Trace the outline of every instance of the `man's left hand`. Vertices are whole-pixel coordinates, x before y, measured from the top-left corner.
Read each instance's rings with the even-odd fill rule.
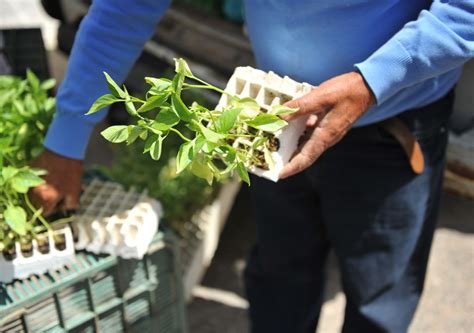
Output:
[[[299,108],[298,112],[281,117],[288,121],[306,115],[316,115],[318,119],[315,123],[311,121],[311,116],[308,122],[308,130],[312,129],[312,132],[280,174],[281,179],[297,174],[310,166],[319,158],[322,153],[342,139],[352,126],[375,102],[373,94],[360,73],[353,72],[337,76],[323,83],[304,96],[284,104],[293,108]]]

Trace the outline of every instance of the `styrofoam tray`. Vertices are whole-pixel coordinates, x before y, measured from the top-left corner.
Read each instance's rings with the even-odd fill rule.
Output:
[[[281,105],[289,101],[302,96],[310,92],[313,87],[307,83],[300,83],[286,76],[282,78],[273,72],[266,72],[250,67],[237,67],[224,90],[231,95],[238,96],[243,98],[248,97],[254,98],[262,109],[270,110],[275,105]],[[277,151],[271,153],[275,166],[272,170],[266,170],[253,166],[248,166],[249,171],[257,175],[274,181],[278,181],[279,175],[285,164],[287,164],[298,147],[298,142],[305,130],[307,117],[302,117],[290,122],[288,126],[275,133],[275,137],[279,140],[279,147]],[[216,109],[220,110],[229,105],[230,98],[227,94],[223,94]],[[253,142],[243,139],[238,139],[232,144],[235,146],[243,144],[251,147]]]
[[[49,241],[49,251],[46,253],[41,253],[38,247],[38,243],[35,239],[32,241],[33,249],[31,256],[25,257],[22,253],[19,242],[15,243],[16,253],[16,258],[12,260],[6,260],[0,253],[0,282],[9,282],[15,279],[22,279],[34,274],[40,274],[57,269],[67,264],[74,262],[75,254],[73,237],[70,227],[66,226],[63,228],[47,232],[46,235]],[[63,234],[65,241],[65,247],[63,250],[57,249],[53,234]]]
[[[119,256],[126,259],[131,258],[141,259],[147,251],[148,247],[157,231],[160,217],[162,213],[162,208],[159,202],[148,197],[146,192],[138,193],[132,189],[128,191],[118,184],[111,182],[105,182],[94,179],[87,187],[81,198],[80,209],[76,221],[73,225],[78,237],[76,244],[76,249],[80,250],[84,249],[94,253],[105,253]]]

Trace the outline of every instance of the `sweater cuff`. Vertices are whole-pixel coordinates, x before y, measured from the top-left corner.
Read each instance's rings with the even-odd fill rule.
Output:
[[[403,83],[408,75],[413,60],[403,45],[397,39],[392,38],[367,59],[360,63],[355,64],[356,69],[360,72],[371,89],[375,96],[377,105],[383,104],[387,100],[396,93],[403,88]]]
[[[81,160],[84,158],[88,142],[91,134],[94,128],[94,124],[88,122],[77,116],[65,113],[57,113],[48,131],[43,145],[48,149],[58,154],[69,158]]]

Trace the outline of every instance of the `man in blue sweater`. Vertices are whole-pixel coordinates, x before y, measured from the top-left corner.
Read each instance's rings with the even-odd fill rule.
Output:
[[[399,1],[340,0],[298,1],[249,0],[245,2],[247,26],[259,69],[274,71],[318,86],[311,93],[289,104],[300,108],[299,114],[318,114],[318,123],[308,123],[308,139],[282,174],[283,180],[276,184],[254,177],[252,190],[257,204],[257,243],[250,257],[245,276],[253,332],[314,332],[323,298],[324,266],[329,249],[334,248],[341,270],[343,287],[347,301],[343,332],[406,332],[421,294],[440,198],[447,134],[446,128],[452,104],[452,89],[459,77],[463,63],[474,56],[474,0]],[[166,0],[96,0],[82,23],[75,42],[64,81],[59,90],[56,116],[45,141],[46,151],[35,163],[49,170],[46,184],[35,189],[32,195],[49,213],[58,207],[73,208],[77,205],[84,153],[94,125],[103,118],[105,112],[83,116],[94,100],[108,91],[101,71],[106,71],[119,81],[124,79],[170,2]]]

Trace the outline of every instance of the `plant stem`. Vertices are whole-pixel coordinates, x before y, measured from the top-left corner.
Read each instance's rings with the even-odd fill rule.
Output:
[[[226,93],[222,90],[216,87],[208,85],[194,85],[186,83],[184,83],[183,86],[187,88],[204,89],[213,90],[222,94]]]
[[[192,140],[186,137],[179,131],[174,128],[171,127],[169,130],[177,134],[184,140],[187,142],[193,141]]]
[[[27,205],[30,210],[35,214],[36,214],[37,210],[31,203],[27,194],[24,194],[24,198]],[[37,215],[37,216],[41,223],[49,230],[51,230],[51,227],[44,217],[40,214]]]
[[[213,125],[214,131],[216,131],[217,133],[216,123],[214,118],[210,110],[206,108],[206,110],[210,117],[212,122],[212,127]]]
[[[132,101],[134,102],[138,102],[140,103],[145,104],[145,101],[139,98],[132,96],[130,96]]]

